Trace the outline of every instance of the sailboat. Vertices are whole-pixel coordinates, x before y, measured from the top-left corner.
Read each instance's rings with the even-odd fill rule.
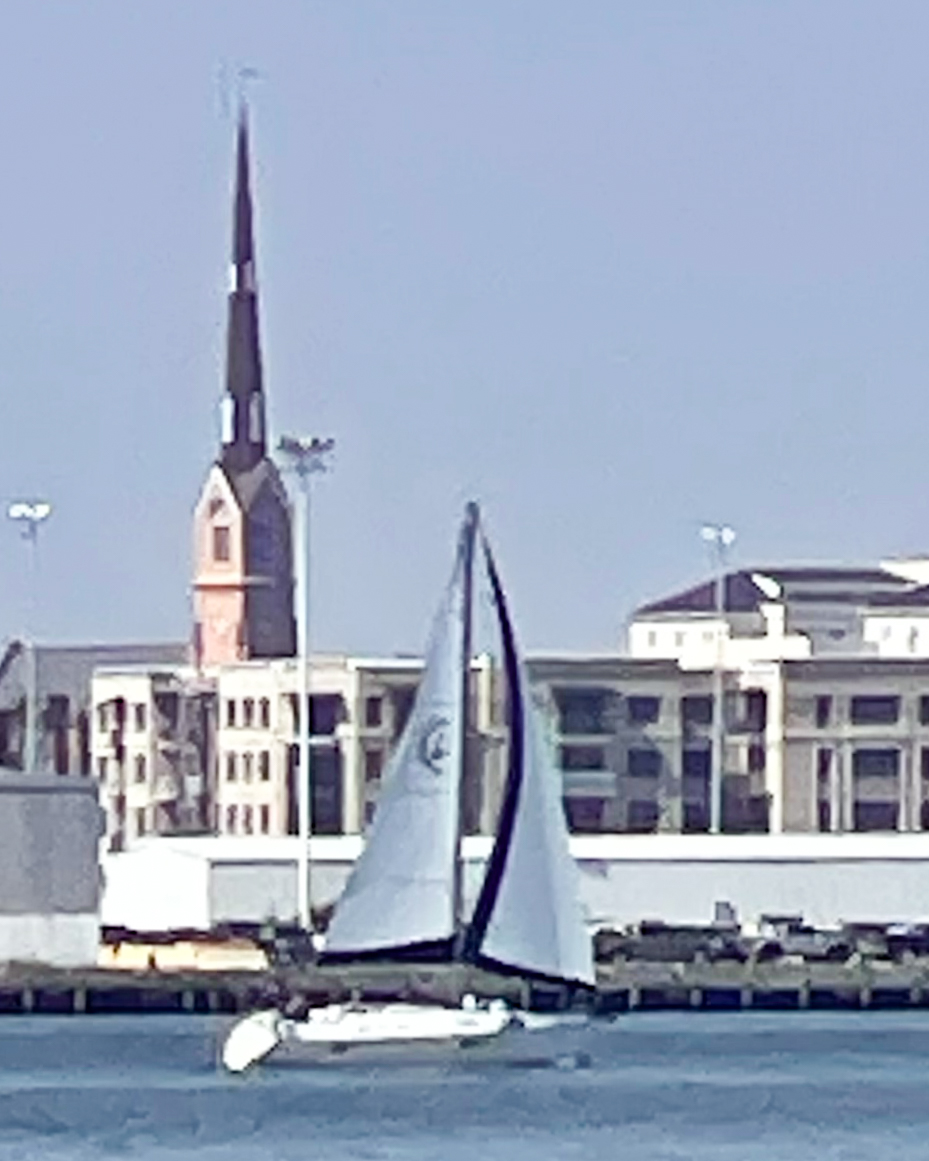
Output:
[[[385,774],[372,828],[329,922],[323,962],[352,964],[361,961],[464,963],[522,977],[585,988],[594,986],[592,945],[579,903],[577,870],[569,851],[560,784],[519,656],[502,583],[475,504],[469,504],[460,533],[453,572],[435,616],[414,707]],[[254,1012],[234,1025],[223,1046],[223,1063],[238,1073],[282,1046],[338,1051],[365,1044],[448,1043],[473,1044],[548,1023],[535,1014],[515,1009],[502,1000],[479,1001],[466,995],[460,1005],[351,1002],[312,1007],[303,1019],[292,1019],[275,1010]],[[464,775],[469,717],[474,575],[478,548],[484,562],[499,634],[506,683],[509,736],[506,782],[493,846],[472,911],[465,917],[461,852]]]

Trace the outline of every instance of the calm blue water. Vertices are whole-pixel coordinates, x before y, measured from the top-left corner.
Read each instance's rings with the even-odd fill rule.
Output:
[[[584,1034],[591,1066],[579,1069],[510,1067],[464,1055],[449,1063],[365,1067],[346,1060],[308,1070],[265,1068],[243,1078],[229,1078],[216,1067],[216,1043],[223,1024],[208,1018],[3,1018],[0,1022],[0,1158],[42,1161],[107,1157],[212,1161],[286,1161],[302,1159],[541,1161],[548,1158],[623,1161],[753,1161],[929,1159],[929,1013],[648,1014],[631,1016]]]

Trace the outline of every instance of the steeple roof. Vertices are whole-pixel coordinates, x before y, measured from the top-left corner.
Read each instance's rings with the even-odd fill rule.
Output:
[[[266,439],[253,228],[253,208],[250,181],[249,135],[247,109],[244,102],[240,109],[237,131],[235,180],[233,212],[232,262],[228,314],[226,374],[226,392],[222,406],[222,447],[220,462],[229,475],[248,471],[266,456]]]

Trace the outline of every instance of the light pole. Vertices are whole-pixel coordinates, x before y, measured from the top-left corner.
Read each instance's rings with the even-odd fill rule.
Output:
[[[26,672],[25,683],[25,724],[23,752],[23,773],[35,773],[37,741],[37,673],[35,645],[31,638],[35,630],[34,613],[37,596],[36,588],[38,579],[37,556],[39,527],[51,515],[52,507],[48,502],[40,500],[20,501],[11,503],[7,510],[7,516],[19,526],[22,538],[29,544],[29,570],[26,624],[23,643]]]
[[[309,845],[312,829],[311,806],[311,776],[309,655],[310,499],[310,484],[312,475],[327,471],[327,456],[334,450],[335,440],[328,439],[282,436],[278,444],[278,451],[284,458],[287,468],[296,475],[299,488],[296,525],[297,539],[296,552],[298,663],[299,667],[297,728],[299,736],[298,765],[298,918],[301,926],[308,931],[312,928]]]
[[[726,608],[725,589],[727,554],[735,539],[735,532],[730,526],[717,524],[704,524],[701,529],[701,537],[710,547],[715,575],[715,612],[718,623],[713,671],[712,716],[712,740],[709,797],[710,801],[710,814],[709,827],[710,833],[719,834],[722,829],[722,800],[724,765],[725,731],[724,706],[724,666],[725,612]]]

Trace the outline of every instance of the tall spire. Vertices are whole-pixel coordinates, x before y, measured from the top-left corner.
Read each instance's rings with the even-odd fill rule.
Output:
[[[233,473],[248,471],[266,456],[266,440],[261,358],[258,318],[257,285],[255,275],[252,202],[249,175],[249,139],[247,109],[244,101],[240,108],[237,132],[232,251],[227,340],[226,389],[221,408],[222,448],[220,461],[224,468]]]

